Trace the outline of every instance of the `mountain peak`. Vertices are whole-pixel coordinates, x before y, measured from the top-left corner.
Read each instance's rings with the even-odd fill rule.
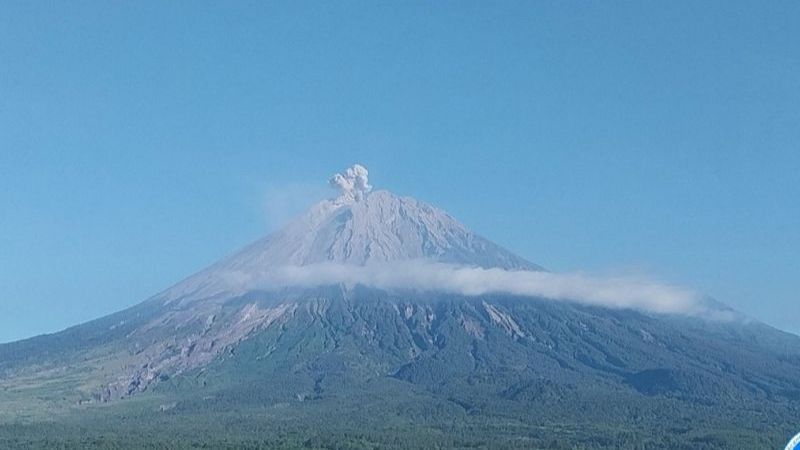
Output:
[[[339,197],[321,201],[283,228],[251,244],[240,251],[170,289],[167,294],[169,299],[184,298],[188,300],[209,297],[244,288],[237,280],[253,280],[274,269],[325,263],[362,266],[412,260],[420,260],[474,267],[513,270],[541,270],[541,268],[494,243],[472,232],[443,210],[410,197],[399,196],[385,190],[373,191],[368,178],[368,171],[363,165],[356,164],[341,173],[335,174],[328,183],[339,191]]]
[[[385,190],[373,191],[367,168],[360,164],[356,164],[332,176],[328,183],[340,193],[336,198],[321,201],[282,229],[253,244],[223,263],[239,267],[302,266],[319,263],[334,263],[361,265],[419,259],[488,268],[540,270],[540,268],[470,231],[445,211],[410,197],[399,196]]]

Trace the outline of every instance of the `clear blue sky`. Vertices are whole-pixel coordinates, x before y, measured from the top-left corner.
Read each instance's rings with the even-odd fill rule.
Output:
[[[486,2],[199,2],[37,2],[10,0],[0,3],[0,342],[50,332],[133,305],[267,232],[286,215],[324,194],[327,176],[357,161],[369,167],[374,185],[440,205],[478,232],[555,271],[642,272],[697,289],[777,327],[800,333],[800,32],[799,1]]]

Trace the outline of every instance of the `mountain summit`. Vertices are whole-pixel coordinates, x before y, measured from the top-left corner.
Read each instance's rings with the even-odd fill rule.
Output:
[[[409,197],[401,197],[386,191],[372,191],[366,168],[357,164],[342,173],[333,176],[329,182],[339,190],[339,196],[316,204],[306,213],[281,230],[255,243],[222,263],[222,265],[239,269],[285,265],[300,266],[325,262],[360,265],[418,259],[490,268],[540,270],[538,266],[473,233],[444,211]]]
[[[274,268],[300,266],[323,263],[365,266],[373,264],[401,262],[411,260],[444,263],[473,267],[540,271],[540,267],[472,232],[443,210],[409,197],[401,197],[385,190],[372,191],[366,167],[356,164],[342,173],[335,174],[330,180],[330,185],[338,190],[339,196],[318,203],[280,230],[248,246],[242,250],[172,288],[166,295],[171,300],[205,298],[220,294],[227,289],[237,290],[237,280],[251,280]]]
[[[691,298],[662,286],[552,274],[471,232],[444,211],[414,199],[372,189],[366,167],[356,165],[330,179],[339,195],[321,202],[283,228],[135,307],[53,334],[0,346],[0,448],[444,448],[727,449],[777,448],[800,421],[800,339],[754,321],[714,320],[665,307]],[[365,273],[378,283],[345,283],[334,277],[312,284],[271,286],[252,281],[281,270],[315,276],[324,271]]]

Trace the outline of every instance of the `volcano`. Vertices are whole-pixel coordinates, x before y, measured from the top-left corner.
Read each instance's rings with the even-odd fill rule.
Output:
[[[0,345],[0,448],[67,448],[470,448],[680,448],[693,449],[778,448],[800,423],[800,338],[752,320],[708,299],[689,299],[682,291],[650,285],[578,280],[553,274],[468,229],[444,211],[417,200],[371,189],[366,168],[356,165],[329,180],[339,195],[317,204],[287,226],[130,309],[51,335]]]

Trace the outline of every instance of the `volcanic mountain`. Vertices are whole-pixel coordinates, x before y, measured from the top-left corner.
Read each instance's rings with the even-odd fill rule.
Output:
[[[330,180],[339,196],[321,202],[283,228],[133,308],[61,332],[0,346],[0,447],[155,448],[206,446],[217,448],[354,448],[507,447],[530,448],[776,448],[800,421],[800,338],[758,323],[709,300],[689,299],[682,292],[657,286],[559,277],[472,232],[442,210],[411,198],[371,189],[365,168],[357,165]]]

